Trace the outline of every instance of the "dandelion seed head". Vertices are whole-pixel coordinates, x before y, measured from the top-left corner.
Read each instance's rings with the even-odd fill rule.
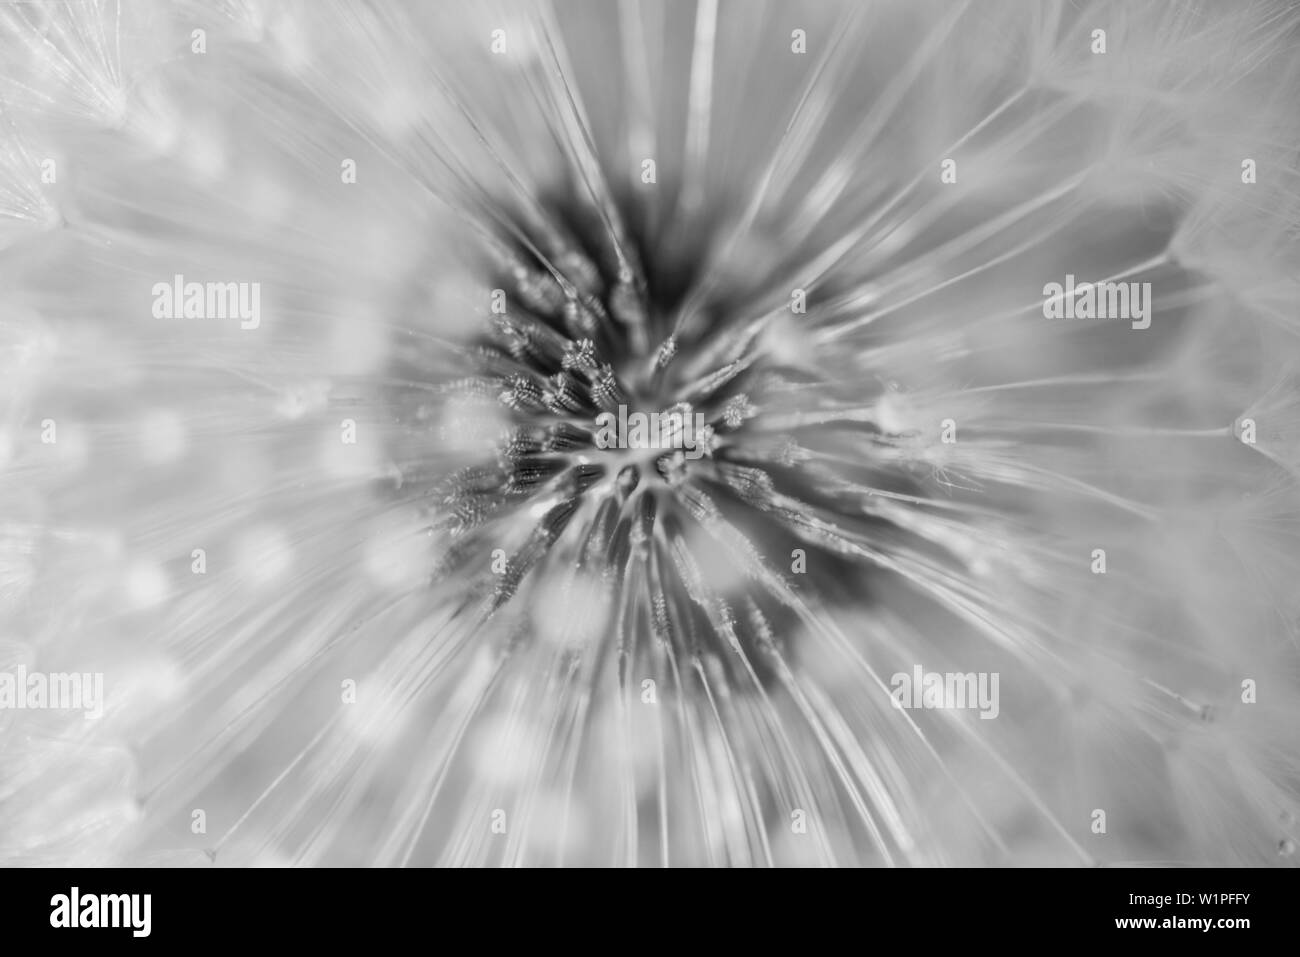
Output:
[[[221,2],[214,5],[12,4],[3,14],[0,206],[14,282],[0,317],[2,495],[21,509],[0,527],[0,600],[16,621],[0,662],[88,661],[99,646],[117,668],[112,721],[63,723],[38,747],[3,742],[18,843],[0,838],[4,861],[171,860],[217,863],[909,864],[1286,861],[1294,793],[1295,609],[1294,292],[1293,71],[1284,60],[1295,17],[1270,3],[1230,9],[1098,5],[797,4],[780,18],[751,17],[726,4],[378,5]],[[262,283],[261,325],[150,316],[149,287],[185,279]],[[891,680],[915,669],[1002,676],[999,712],[894,707]],[[1072,274],[1075,301],[1119,280],[1153,284],[1153,324],[1046,318],[1044,284]],[[200,792],[222,833],[176,835]],[[40,180],[46,152],[61,168],[58,190]],[[1111,812],[1107,838],[1089,830],[1097,806]],[[207,31],[208,53],[193,52],[193,20]]]

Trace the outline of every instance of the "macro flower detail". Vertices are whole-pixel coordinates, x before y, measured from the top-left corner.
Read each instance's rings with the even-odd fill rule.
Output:
[[[1300,439],[1300,217],[1299,14],[1288,5],[650,0],[408,4],[385,0],[49,1],[0,9],[0,861],[10,864],[503,866],[1294,865],[1297,834]]]

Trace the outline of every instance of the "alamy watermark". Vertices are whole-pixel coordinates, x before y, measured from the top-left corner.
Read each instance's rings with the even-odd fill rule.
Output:
[[[82,893],[79,887],[72,886],[68,894],[57,894],[51,897],[50,926],[54,928],[115,928],[130,929],[135,938],[149,937],[151,932],[151,893],[113,894]]]
[[[993,719],[999,715],[999,673],[953,673],[925,672],[921,665],[915,665],[911,674],[898,672],[890,678],[892,704],[899,709],[979,709],[981,719]]]
[[[1114,319],[1129,320],[1133,329],[1146,330],[1151,324],[1152,303],[1151,282],[1120,282],[1076,283],[1074,274],[1067,274],[1065,283],[1051,282],[1043,286],[1043,316],[1050,319]]]
[[[260,324],[260,282],[186,282],[182,274],[176,274],[171,282],[159,282],[154,284],[151,291],[154,298],[152,310],[153,317],[161,319],[239,319],[241,330],[257,329]]]
[[[636,411],[629,413],[627,405],[619,405],[617,414],[603,411],[595,418],[598,429],[594,442],[601,449],[683,449],[687,459],[694,460],[704,456],[708,432],[705,416],[701,413],[690,414],[676,411],[647,413]]]
[[[21,666],[14,671],[0,671],[0,710],[82,710],[87,720],[97,719],[103,716],[103,673],[53,673],[29,672]]]

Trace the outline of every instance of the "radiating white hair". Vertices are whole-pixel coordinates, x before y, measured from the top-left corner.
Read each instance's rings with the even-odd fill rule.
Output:
[[[1292,863],[1300,776],[1300,347],[1300,8],[1281,3],[781,2],[650,0],[408,4],[395,1],[70,2],[0,6],[0,670],[103,672],[105,716],[0,707],[0,863],[879,864]],[[709,411],[709,455],[652,462],[582,444],[579,410],[624,394],[659,411]],[[261,324],[151,315],[149,289],[174,277],[261,284]],[[1045,317],[1043,287],[1065,280],[1151,283],[1152,324]],[[1001,675],[996,721],[969,710],[892,708],[888,677],[913,671]]]

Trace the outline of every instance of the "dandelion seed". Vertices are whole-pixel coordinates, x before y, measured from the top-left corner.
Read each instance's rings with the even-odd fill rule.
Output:
[[[1094,50],[1095,5],[819,5],[806,11],[804,56],[738,6],[702,1],[686,18],[653,3],[406,7],[398,5],[122,4],[86,1],[6,7],[0,76],[0,239],[17,255],[0,309],[0,495],[28,511],[0,524],[0,603],[15,619],[0,664],[56,653],[84,660],[102,638],[120,675],[110,720],[16,754],[12,830],[0,858],[17,862],[192,860],[231,863],[723,865],[1288,862],[1278,815],[1296,813],[1294,576],[1300,553],[1293,531],[1296,196],[1286,157],[1296,141],[1296,72],[1284,55],[1298,16],[1270,3],[1225,9],[1105,8],[1105,54]],[[258,322],[151,312],[148,290],[175,277],[264,288]],[[1146,325],[1093,315],[1047,318],[1043,288],[1065,276],[1148,288]],[[920,707],[895,706],[890,675],[941,676]],[[72,194],[46,190],[34,142],[76,170]],[[979,715],[943,696],[965,677],[1001,696]],[[219,832],[177,833],[201,793]],[[1088,831],[1096,807],[1112,809],[1105,848]],[[127,609],[132,627],[93,637],[86,622],[117,621]],[[195,28],[211,53],[186,55]],[[1241,681],[1270,681],[1249,703]],[[1240,419],[1256,421],[1252,456]]]

